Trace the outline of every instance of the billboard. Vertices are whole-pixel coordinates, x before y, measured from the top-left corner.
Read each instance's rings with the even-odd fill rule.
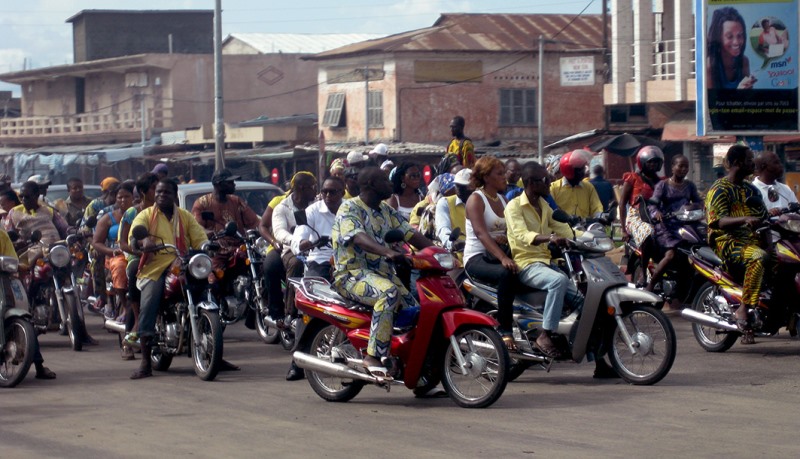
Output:
[[[797,133],[800,127],[798,103],[798,0],[774,0],[768,1],[748,0],[697,0],[696,21],[697,135],[731,134],[742,135],[758,135],[787,133]]]

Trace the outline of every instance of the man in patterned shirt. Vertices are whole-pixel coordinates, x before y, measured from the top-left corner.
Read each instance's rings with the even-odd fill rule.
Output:
[[[341,203],[331,234],[335,260],[334,287],[344,297],[373,307],[373,313],[370,334],[364,366],[372,375],[388,378],[388,373],[381,360],[389,354],[394,315],[403,305],[414,306],[416,302],[410,292],[405,288],[389,262],[405,263],[405,255],[384,241],[385,236],[391,229],[398,229],[403,232],[405,241],[420,249],[433,244],[421,234],[414,230],[397,211],[383,201],[392,195],[392,185],[385,173],[376,167],[367,167],[360,172],[358,181],[360,192],[359,196]]]
[[[753,231],[768,214],[758,189],[745,179],[753,173],[755,164],[753,151],[745,145],[733,145],[726,154],[727,175],[717,180],[708,191],[706,202],[706,211],[709,230],[709,243],[719,257],[723,259],[728,267],[735,266],[743,267],[745,273],[742,285],[742,306],[735,311],[737,323],[743,332],[742,344],[754,344],[753,332],[747,312],[748,308],[754,308],[758,303],[766,268],[775,268],[775,264],[768,252],[761,248],[759,238]]]

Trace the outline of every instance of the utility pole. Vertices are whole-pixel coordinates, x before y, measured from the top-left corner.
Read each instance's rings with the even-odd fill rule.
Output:
[[[539,38],[538,59],[538,74],[537,123],[538,145],[537,144],[539,164],[544,165],[543,144],[543,96],[544,78],[543,74],[544,48],[544,37],[540,34]]]
[[[214,21],[214,76],[215,98],[215,171],[219,171],[225,167],[224,158],[224,131],[223,108],[223,92],[222,69],[221,38],[222,33],[221,26],[221,0],[215,0]]]
[[[145,102],[145,95],[143,92],[139,94],[140,101],[141,131],[141,142],[143,148],[145,146],[147,130],[147,122]]]
[[[369,144],[369,89],[369,68],[368,64],[364,67],[365,89],[365,145]]]

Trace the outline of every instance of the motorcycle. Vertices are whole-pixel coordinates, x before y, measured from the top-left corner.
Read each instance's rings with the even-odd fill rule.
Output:
[[[614,369],[626,382],[637,385],[651,385],[657,383],[669,373],[676,355],[676,335],[671,323],[660,309],[662,301],[657,295],[633,287],[618,266],[604,255],[615,246],[600,223],[592,223],[581,235],[569,240],[566,248],[549,247],[556,257],[563,260],[561,267],[585,297],[583,307],[572,311],[564,310],[553,339],[560,348],[570,350],[562,358],[580,363],[587,355],[600,358],[607,353]],[[513,380],[532,365],[542,365],[548,372],[554,361],[537,350],[533,345],[541,329],[546,291],[527,288],[516,296],[514,303],[513,334],[519,351],[511,354],[513,363],[509,376]],[[473,308],[485,308],[485,303],[497,310],[497,290],[468,276],[461,287],[470,295]],[[557,221],[574,225],[580,223],[558,209],[553,215]]]
[[[28,311],[28,303],[24,288],[20,280],[14,277],[18,270],[19,262],[15,257],[0,256],[0,310],[2,314],[3,323],[0,329],[0,387],[11,388],[19,384],[26,376],[32,364],[37,343],[34,328],[30,321],[32,317]]]
[[[166,276],[163,296],[156,320],[151,361],[154,369],[158,371],[168,371],[174,356],[183,354],[193,359],[195,373],[203,380],[210,381],[214,379],[219,371],[222,363],[223,346],[222,327],[219,314],[219,307],[214,302],[209,292],[207,279],[212,269],[212,259],[206,254],[207,246],[199,251],[190,251],[185,255],[181,255],[174,244],[160,244],[148,250],[148,252],[171,251],[178,257]],[[148,230],[143,225],[132,228],[132,237],[137,240],[142,240],[148,237]]]
[[[681,222],[682,226],[678,232],[682,240],[676,248],[676,254],[659,281],[655,283],[653,291],[664,299],[665,303],[676,300],[683,304],[690,302],[699,287],[703,282],[701,277],[692,269],[688,258],[692,256],[693,250],[706,245],[707,231],[704,222],[704,210],[688,203],[675,212],[662,214],[662,222],[674,218]],[[647,285],[655,269],[657,262],[651,259],[645,271],[642,266],[642,250],[630,239],[625,246],[625,254],[621,264],[627,267],[626,272],[631,274],[631,281],[638,286]],[[642,213],[642,218],[649,223],[657,224],[647,213]]]
[[[753,328],[756,336],[774,336],[780,328],[787,327],[793,337],[797,334],[796,325],[800,319],[800,313],[793,305],[797,302],[789,300],[800,294],[800,214],[800,205],[793,203],[778,216],[770,216],[754,232],[763,237],[764,248],[775,253],[778,264],[777,276],[771,281],[771,288],[762,289],[759,305],[754,309],[749,310],[748,314],[755,317]],[[709,352],[724,352],[731,348],[741,334],[734,316],[736,310],[742,306],[742,286],[739,280],[743,278],[743,272],[732,272],[725,267],[723,262],[710,247],[704,247],[694,252],[695,256],[691,259],[694,269],[707,280],[695,296],[692,306],[682,310],[681,316],[692,322],[692,328],[695,338],[702,348]]]
[[[83,308],[75,287],[77,284],[72,266],[74,246],[81,244],[83,236],[76,234],[69,235],[65,241],[58,241],[45,248],[40,241],[41,233],[35,230],[31,237],[31,246],[19,255],[21,260],[33,259],[32,266],[27,266],[23,269],[22,278],[27,291],[30,295],[30,310],[34,327],[37,333],[42,334],[50,330],[63,329],[69,337],[72,349],[80,352],[88,335],[86,329]]]
[[[332,290],[330,284],[322,278],[307,277],[288,279],[296,292],[296,305],[303,314],[303,326],[298,331],[298,350],[293,355],[296,365],[307,370],[306,375],[313,390],[326,401],[346,402],[357,396],[366,384],[372,384],[389,391],[392,385],[404,385],[418,395],[426,394],[441,381],[449,397],[458,405],[469,408],[478,408],[490,406],[501,396],[506,386],[509,361],[507,350],[495,328],[497,322],[486,315],[466,308],[464,298],[454,281],[445,273],[460,263],[444,248],[429,247],[410,255],[413,267],[421,271],[416,287],[420,297],[420,307],[403,308],[396,316],[389,356],[384,363],[396,377],[385,378],[369,374],[362,364],[370,332],[372,309],[345,299]],[[385,235],[386,242],[391,244],[403,240],[400,231],[392,230]]]

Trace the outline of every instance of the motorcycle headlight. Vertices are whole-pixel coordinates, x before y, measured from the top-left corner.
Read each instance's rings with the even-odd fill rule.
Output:
[[[256,241],[254,246],[256,254],[257,253],[262,257],[266,256],[267,252],[269,248],[269,244],[263,237],[259,237]]]
[[[17,257],[0,256],[0,268],[3,272],[12,273],[17,273],[19,265],[19,261]]]
[[[50,261],[55,267],[60,268],[67,266],[69,264],[71,256],[69,250],[66,246],[62,245],[56,245],[50,249],[49,256]]]
[[[191,275],[197,279],[201,280],[207,278],[212,269],[212,262],[210,257],[205,254],[195,254],[190,260],[188,264],[188,270]]]
[[[455,258],[449,253],[438,253],[433,255],[434,257],[444,270],[449,270],[454,269],[456,262]]]
[[[788,219],[780,222],[780,226],[784,229],[796,233],[800,233],[800,220]]]
[[[701,209],[694,209],[696,210],[686,211],[680,212],[675,215],[677,219],[681,221],[688,222],[698,221],[702,219],[704,215],[704,211]]]

